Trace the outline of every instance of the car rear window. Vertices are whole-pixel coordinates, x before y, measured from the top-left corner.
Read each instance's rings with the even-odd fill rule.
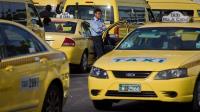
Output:
[[[76,22],[71,22],[67,21],[69,22],[52,22],[48,25],[45,25],[44,27],[46,32],[50,32],[65,33],[69,33],[74,34],[76,32],[76,28],[77,24]]]
[[[0,1],[0,19],[10,20],[13,21],[26,25],[27,21],[26,10],[25,3],[9,2]]]

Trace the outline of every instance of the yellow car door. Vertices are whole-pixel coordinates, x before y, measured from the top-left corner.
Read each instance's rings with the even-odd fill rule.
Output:
[[[94,50],[93,46],[93,42],[91,36],[90,27],[89,29],[90,26],[88,22],[84,21],[83,23],[82,21],[82,31],[83,33],[82,34],[84,38],[84,44],[86,45],[84,45],[87,50],[88,60],[88,64],[90,65],[91,63],[92,65],[95,60]]]
[[[129,32],[138,27],[138,25],[131,23],[126,22],[128,21],[120,21],[118,22],[117,22],[109,26],[105,32],[104,32],[102,37],[104,41],[105,46],[106,45],[110,45],[109,44],[114,46],[118,44],[117,43],[125,37]]]
[[[27,26],[31,28],[29,29],[33,29],[31,30],[33,31],[39,36],[43,39],[45,40],[45,32],[43,26],[43,24],[37,11],[34,5],[32,4],[28,4],[28,15],[27,15],[30,19],[31,17],[31,21],[27,23],[30,24]]]
[[[37,107],[38,107],[40,102],[39,99],[41,95],[44,95],[44,88],[42,88],[44,78],[47,71],[46,67],[47,67],[45,63],[47,60],[41,56],[42,52],[45,52],[46,50],[47,49],[43,48],[39,41],[34,38],[32,34],[25,30],[19,27],[4,23],[3,22],[0,26],[1,33],[0,34],[3,38],[4,45],[2,46],[0,51],[2,55],[1,58],[2,58],[0,64],[0,97],[1,101],[0,102],[0,111],[4,112],[7,111],[25,111],[27,112],[28,110],[32,111]]]

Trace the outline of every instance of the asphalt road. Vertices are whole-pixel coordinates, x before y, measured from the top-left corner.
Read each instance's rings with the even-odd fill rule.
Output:
[[[70,95],[67,102],[64,106],[64,112],[192,112],[190,104],[179,104],[175,103],[171,104],[172,103],[151,102],[145,102],[127,101],[122,101],[116,104],[114,104],[113,109],[106,111],[100,111],[95,109],[92,104],[88,96],[87,82],[87,74],[71,74],[71,83],[70,87],[71,87],[70,91]]]

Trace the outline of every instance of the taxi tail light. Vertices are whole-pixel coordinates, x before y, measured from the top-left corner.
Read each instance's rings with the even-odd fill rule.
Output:
[[[114,28],[114,34],[117,36],[115,37],[119,37],[119,26],[118,26]]]
[[[75,41],[74,40],[69,38],[65,38],[64,42],[63,42],[62,46],[75,46]]]

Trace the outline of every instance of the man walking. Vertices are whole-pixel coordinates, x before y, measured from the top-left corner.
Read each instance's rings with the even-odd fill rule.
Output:
[[[94,18],[90,23],[91,33],[93,41],[94,46],[94,50],[97,58],[100,58],[104,53],[104,48],[102,36],[103,31],[107,30],[106,29],[106,27],[103,20],[101,19],[102,15],[102,13],[101,9],[95,9],[94,14],[95,14]]]

